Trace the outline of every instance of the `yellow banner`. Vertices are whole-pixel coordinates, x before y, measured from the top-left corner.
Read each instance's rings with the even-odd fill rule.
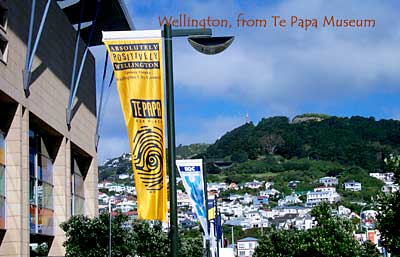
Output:
[[[121,40],[103,40],[108,50],[109,56],[112,61],[122,108],[128,132],[130,144],[137,197],[139,219],[167,221],[167,199],[166,164],[164,137],[164,94],[162,60],[162,42],[160,37],[159,39]]]

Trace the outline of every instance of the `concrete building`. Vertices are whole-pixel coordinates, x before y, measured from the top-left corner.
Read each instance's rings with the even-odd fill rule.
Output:
[[[319,181],[320,184],[323,184],[328,187],[329,186],[334,186],[338,185],[338,179],[335,177],[322,177],[324,178],[320,178]]]
[[[361,191],[362,187],[361,183],[360,182],[356,182],[353,180],[351,181],[345,182],[343,185],[344,190],[347,191]]]
[[[75,214],[85,214],[92,217],[98,215],[97,200],[97,184],[98,180],[95,136],[96,132],[96,102],[95,61],[91,53],[87,52],[87,58],[81,62],[88,45],[101,45],[101,30],[129,29],[130,25],[123,13],[122,1],[103,1],[97,16],[97,23],[88,23],[80,29],[79,38],[72,24],[94,21],[97,0],[87,0],[80,19],[80,1],[22,0],[11,1],[0,1],[0,190],[0,256],[27,257],[38,244],[45,243],[49,246],[49,256],[63,256],[65,251],[62,245],[65,240],[65,236],[59,225]],[[74,63],[75,52],[78,59]],[[93,31],[91,41],[89,34]]]
[[[251,257],[253,254],[255,250],[258,245],[258,239],[250,237],[246,237],[237,241],[238,256],[241,257]]]
[[[315,187],[314,192],[308,192],[307,194],[307,198],[306,205],[310,207],[315,206],[324,201],[325,201],[331,204],[338,202],[340,199],[340,195],[336,192],[337,191],[332,189],[332,187],[326,187],[322,188],[316,188]]]

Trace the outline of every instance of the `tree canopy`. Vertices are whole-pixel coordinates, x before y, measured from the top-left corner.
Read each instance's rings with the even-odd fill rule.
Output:
[[[112,257],[138,256],[145,257],[165,257],[169,256],[169,242],[167,232],[164,232],[161,223],[157,222],[151,225],[148,221],[136,221],[128,222],[128,218],[123,214],[118,214],[112,218]],[[61,224],[60,226],[66,234],[67,239],[64,243],[66,250],[66,257],[86,256],[89,257],[104,257],[108,256],[109,250],[109,218],[108,213],[104,213],[99,216],[91,219],[85,216],[79,215],[71,217],[68,221]],[[200,233],[185,233],[181,232],[179,239],[179,257],[203,257],[203,241]]]
[[[256,159],[267,152],[271,154],[275,153],[289,159],[293,157],[332,161],[347,165],[354,165],[370,170],[381,169],[383,165],[383,159],[391,153],[400,152],[400,122],[395,120],[382,120],[376,121],[373,117],[367,118],[356,116],[349,118],[333,117],[327,116],[318,122],[314,120],[303,122],[291,123],[287,117],[274,117],[262,119],[256,126],[252,123],[247,123],[227,133],[206,149],[206,158],[224,158],[238,152],[246,152],[250,159]]]
[[[331,207],[326,203],[323,203],[313,209],[312,215],[317,223],[316,226],[306,231],[300,231],[295,229],[287,230],[280,230],[274,229],[267,233],[261,238],[259,246],[256,249],[254,257],[300,257],[304,256],[323,257],[347,257],[380,256],[374,245],[369,243],[361,244],[354,239],[352,233],[354,229],[351,221],[338,217],[331,216]]]
[[[386,195],[382,195],[377,199],[378,208],[377,225],[377,229],[381,232],[381,236],[382,244],[390,252],[395,256],[400,256],[400,191],[395,192]],[[395,176],[395,183],[400,184],[400,156],[393,156],[393,155],[388,158],[385,161],[390,171],[394,172]]]

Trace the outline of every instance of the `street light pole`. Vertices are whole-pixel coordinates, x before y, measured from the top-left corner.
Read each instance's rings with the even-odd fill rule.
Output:
[[[174,98],[173,75],[173,65],[172,42],[172,37],[181,37],[200,36],[205,38],[193,38],[191,44],[195,44],[195,49],[205,54],[216,54],[226,49],[233,42],[233,37],[211,38],[212,33],[211,29],[182,29],[172,30],[170,24],[164,24],[164,28],[163,32],[165,51],[165,64],[167,107],[167,127],[168,151],[167,156],[168,160],[169,180],[170,215],[170,231],[171,249],[170,256],[174,257],[178,257],[178,232],[177,209],[176,167],[175,138]]]
[[[109,257],[111,257],[112,253],[112,215],[111,200],[109,200]]]
[[[207,178],[206,163],[204,160],[203,167],[203,180],[204,188],[206,213],[207,225],[207,230],[205,234],[207,235],[206,240],[206,252],[205,257],[209,257],[211,256],[210,247],[210,225],[208,211],[208,193]]]
[[[217,249],[217,257],[219,257],[219,229],[218,229],[221,222],[221,217],[219,217],[218,210],[218,198],[216,194],[215,196],[215,221],[216,233]]]
[[[175,131],[174,108],[174,97],[173,82],[172,37],[172,31],[171,26],[164,25],[164,34],[165,56],[165,68],[166,80],[167,102],[167,115],[168,147],[168,159],[169,161],[168,166],[169,170],[170,210],[170,229],[171,251],[171,257],[177,257],[178,251],[178,232],[177,209],[176,171],[175,169],[176,165],[175,142]]]

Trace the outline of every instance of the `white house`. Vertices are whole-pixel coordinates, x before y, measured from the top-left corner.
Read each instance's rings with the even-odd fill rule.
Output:
[[[253,196],[247,193],[245,193],[245,196],[244,194],[242,201],[241,199],[241,203],[245,204],[249,204],[253,202]]]
[[[386,173],[370,173],[368,174],[372,177],[374,177],[382,181],[386,184],[390,184],[394,183],[394,173],[392,172],[388,172]]]
[[[353,180],[351,181],[345,182],[343,185],[343,186],[346,192],[347,191],[361,191],[361,184],[360,182],[356,182]]]
[[[252,182],[246,182],[244,185],[244,187],[253,189],[257,189],[261,187],[262,186],[264,182],[262,181],[253,180]]]
[[[267,189],[269,190],[260,191],[260,196],[274,196],[280,194],[280,192],[278,190],[274,189]]]
[[[121,174],[117,177],[122,180],[125,179],[127,179],[131,176],[127,174]]]
[[[278,217],[282,217],[288,214],[293,214],[301,216],[303,216],[311,211],[311,208],[309,208],[301,206],[280,206],[272,208],[272,214],[274,218]]]
[[[314,225],[314,221],[313,217],[310,216],[312,215],[306,215],[302,217],[296,217],[293,222],[293,226],[297,228],[299,230],[306,230],[311,229]]]
[[[283,199],[278,200],[278,206],[283,206],[295,204],[299,203],[303,203],[302,202],[299,198],[298,195],[297,195],[293,193],[294,194],[292,194],[288,196],[287,196]]]
[[[123,200],[125,201],[118,203],[114,209],[114,211],[120,210],[123,213],[125,213],[136,209],[137,205],[136,206],[136,202],[132,201]]]
[[[324,184],[326,186],[333,186],[338,185],[338,179],[335,177],[322,177],[324,178],[320,178],[319,181],[320,184]]]
[[[253,254],[255,250],[255,249],[258,245],[258,239],[250,237],[246,237],[237,241],[238,256],[241,257],[251,257]]]
[[[347,208],[344,206],[340,205],[338,208],[338,215],[341,216],[348,216],[346,217],[350,216],[351,212],[351,209]]]
[[[313,192],[308,192],[307,195],[307,200],[306,205],[309,206],[315,206],[324,201],[325,201],[332,204],[337,202],[340,200],[340,196],[336,191],[328,190],[322,190],[321,188],[317,188],[313,190],[315,191]]]
[[[336,188],[335,187],[323,186],[324,187],[320,187],[314,188],[314,192],[332,192],[332,193],[336,192]]]
[[[274,182],[270,181],[268,183],[268,180],[265,184],[265,188],[266,190],[271,189],[273,188],[274,184]]]
[[[385,193],[393,193],[399,191],[399,186],[396,184],[384,184],[386,185],[382,186],[381,191]]]

